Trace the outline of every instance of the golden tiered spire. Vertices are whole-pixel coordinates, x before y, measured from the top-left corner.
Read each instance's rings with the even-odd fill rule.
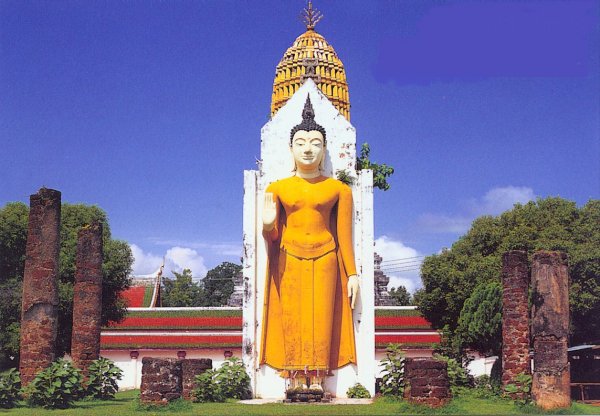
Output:
[[[314,30],[315,25],[321,20],[323,16],[320,11],[313,8],[312,1],[309,1],[301,16],[306,26],[306,32],[299,36],[287,50],[277,66],[273,87],[271,110],[272,117],[300,87],[307,78],[311,78],[346,119],[350,119],[349,111],[350,107],[348,89],[344,67],[332,46],[328,44],[324,37]]]

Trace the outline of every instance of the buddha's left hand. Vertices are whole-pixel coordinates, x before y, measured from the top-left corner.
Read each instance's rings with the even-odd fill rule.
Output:
[[[358,276],[356,275],[351,275],[348,279],[348,285],[347,283],[348,292],[348,296],[350,299],[351,304],[351,308],[354,309],[359,289],[359,283]]]

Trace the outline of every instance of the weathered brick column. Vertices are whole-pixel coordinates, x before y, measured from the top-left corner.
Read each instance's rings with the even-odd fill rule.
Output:
[[[102,271],[103,255],[103,242],[102,238],[103,228],[101,223],[94,223],[81,229],[78,234],[73,305],[73,324],[71,354],[75,365],[82,370],[87,378],[87,369],[91,362],[99,358],[102,302],[102,285],[103,275]]]
[[[407,358],[405,361],[404,371],[405,371],[404,379],[406,384],[404,393],[404,397],[413,403],[424,404],[433,407],[439,407],[444,405],[451,399],[451,395],[447,369],[447,363],[431,358]]]
[[[164,359],[144,357],[142,361],[142,377],[140,391],[140,399],[142,403],[153,404],[165,404],[182,396],[182,361],[177,359]]]
[[[534,369],[532,389],[532,396],[537,405],[545,409],[552,409],[570,406],[570,369],[568,360],[567,345],[569,326],[569,285],[568,262],[566,253],[541,251],[534,254],[532,268],[533,305],[532,310],[532,333],[534,349]]]
[[[212,359],[184,359],[182,362],[182,394],[184,399],[189,400],[193,400],[193,391],[195,387],[195,377],[203,373],[207,370],[212,369]]]
[[[503,256],[502,277],[503,293],[502,297],[503,309],[502,336],[503,341],[502,348],[502,385],[516,384],[515,377],[521,373],[530,374],[530,367],[529,348],[530,344],[529,329],[529,314],[528,301],[529,281],[528,260],[526,251],[507,251]]]
[[[54,360],[57,331],[58,313],[58,284],[57,280],[59,264],[61,207],[61,193],[55,190],[43,188],[35,194],[31,195],[25,265],[24,270],[21,321],[20,352],[20,359],[19,368],[22,385],[27,385],[39,371],[43,370]]]

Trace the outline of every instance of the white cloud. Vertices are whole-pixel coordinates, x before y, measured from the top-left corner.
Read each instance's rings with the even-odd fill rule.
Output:
[[[132,274],[134,276],[140,276],[154,273],[159,268],[162,263],[162,256],[158,256],[151,253],[145,253],[142,248],[141,248],[135,244],[130,244],[130,245],[134,259]]]
[[[155,276],[161,265],[164,257],[165,261],[164,276],[171,276],[173,272],[181,273],[185,269],[191,269],[194,277],[199,279],[204,277],[208,270],[204,262],[204,258],[195,250],[190,248],[177,246],[169,248],[162,256],[147,252],[135,244],[130,244],[134,260],[132,276],[147,277]]]
[[[517,203],[523,204],[535,199],[535,195],[532,189],[528,187],[507,186],[494,188],[485,193],[484,197],[467,200],[465,209],[460,212],[455,214],[435,213],[426,213],[421,215],[417,220],[417,225],[426,231],[437,233],[451,233],[460,234],[466,232],[475,218],[482,215],[498,215],[505,211],[510,210]]]
[[[490,189],[480,200],[472,199],[470,203],[471,212],[476,215],[498,215],[505,211],[510,210],[517,203],[524,204],[536,198],[532,189],[527,187],[521,187],[507,186]]]
[[[147,240],[156,245],[173,247],[175,246],[192,248],[193,249],[199,249],[205,251],[209,251],[216,255],[241,257],[242,253],[242,244],[233,242],[214,242],[192,241],[188,241],[173,239],[150,238]]]
[[[173,271],[180,273],[185,269],[189,269],[192,271],[192,275],[196,278],[204,278],[208,270],[204,263],[204,258],[198,254],[196,250],[184,247],[171,247],[166,253],[165,270],[170,272]]]
[[[375,240],[375,250],[382,258],[381,270],[390,278],[388,289],[402,285],[411,293],[421,287],[421,282],[419,268],[423,257],[419,253],[416,249],[406,246],[402,242],[383,235]]]

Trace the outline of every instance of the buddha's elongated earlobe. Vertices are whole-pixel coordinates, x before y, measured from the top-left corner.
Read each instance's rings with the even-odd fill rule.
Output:
[[[297,171],[297,167],[295,159],[293,156],[292,150],[292,146],[290,144],[290,155],[292,156],[291,158],[293,165],[291,172],[295,173]]]

